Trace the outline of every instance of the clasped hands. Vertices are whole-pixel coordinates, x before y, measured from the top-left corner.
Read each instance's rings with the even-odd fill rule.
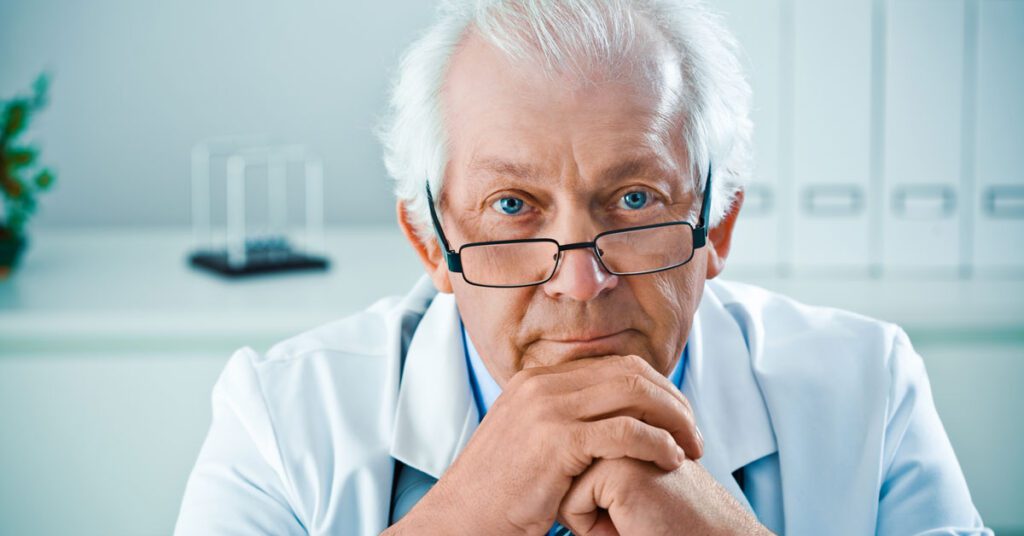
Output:
[[[748,534],[770,533],[696,462],[703,454],[704,445],[690,404],[673,384],[639,356],[611,356],[576,360],[552,366],[523,369],[511,379],[458,458],[436,484],[400,522],[388,530],[387,534],[545,534],[556,519],[577,535]]]

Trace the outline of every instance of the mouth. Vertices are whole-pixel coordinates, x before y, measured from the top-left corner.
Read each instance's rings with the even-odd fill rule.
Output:
[[[588,343],[597,342],[609,339],[623,333],[628,330],[623,330],[604,334],[596,333],[587,333],[576,336],[551,338],[543,339],[550,342],[571,344],[578,343]]]
[[[621,353],[626,346],[631,330],[627,329],[614,332],[595,333],[583,333],[564,337],[544,338],[540,341],[548,346],[556,353],[573,359],[587,357],[594,357]]]

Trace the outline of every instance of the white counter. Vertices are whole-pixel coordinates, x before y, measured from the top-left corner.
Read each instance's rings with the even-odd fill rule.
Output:
[[[7,341],[2,352],[29,346],[39,349],[108,342],[114,344],[136,343],[153,348],[205,343],[211,340],[263,343],[299,332],[367,306],[379,297],[407,292],[421,272],[419,261],[398,230],[372,228],[331,231],[326,237],[332,264],[328,272],[296,272],[229,279],[188,266],[191,236],[186,229],[48,231],[36,233],[25,261],[9,281],[0,282],[0,341]]]

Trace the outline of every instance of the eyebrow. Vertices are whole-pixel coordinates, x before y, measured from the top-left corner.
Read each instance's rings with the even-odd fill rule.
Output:
[[[640,156],[627,159],[611,166],[602,171],[599,176],[600,182],[605,183],[614,182],[629,177],[643,176],[654,177],[662,179],[670,179],[674,174],[671,170],[656,159],[650,157]]]
[[[540,174],[538,169],[534,166],[527,164],[492,158],[488,158],[473,162],[470,168],[470,173],[481,172],[481,171],[503,176],[510,176],[521,179],[530,179],[537,178]]]
[[[671,170],[656,159],[646,156],[637,156],[619,162],[601,171],[598,177],[601,183],[614,182],[628,177],[643,176],[648,176],[666,179],[671,178],[674,174]],[[540,170],[533,165],[494,158],[487,158],[473,163],[470,168],[470,172],[487,172],[502,176],[509,176],[519,179],[537,179],[541,174]]]

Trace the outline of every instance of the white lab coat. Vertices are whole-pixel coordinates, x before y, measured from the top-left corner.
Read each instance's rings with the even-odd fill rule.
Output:
[[[689,338],[689,357],[682,390],[693,406],[706,443],[702,465],[730,492],[772,529],[789,534],[987,534],[973,505],[961,471],[935,409],[923,364],[901,328],[840,310],[807,306],[750,285],[715,280],[707,283]],[[234,353],[213,390],[213,422],[187,485],[176,529],[176,535],[378,534],[387,527],[395,459],[438,478],[455,459],[479,423],[470,388],[454,297],[437,293],[425,276],[406,297],[383,299],[365,311],[325,325],[278,344],[262,356],[247,347]],[[731,475],[742,466],[745,471],[745,494]]]

